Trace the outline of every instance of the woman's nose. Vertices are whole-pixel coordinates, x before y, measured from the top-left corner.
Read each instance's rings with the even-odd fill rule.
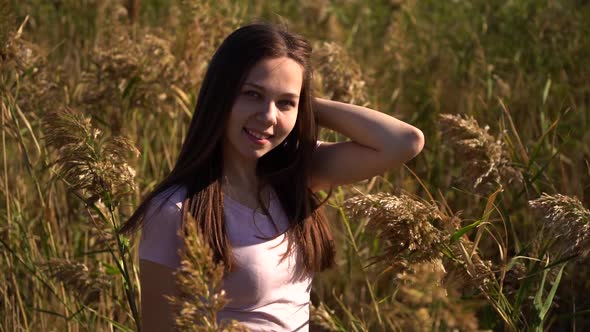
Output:
[[[278,108],[277,108],[275,103],[272,101],[268,103],[267,103],[265,107],[259,112],[258,116],[260,120],[264,121],[265,124],[270,125],[276,125],[277,121]]]

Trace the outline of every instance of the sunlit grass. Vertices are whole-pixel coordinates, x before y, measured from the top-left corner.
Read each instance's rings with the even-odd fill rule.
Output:
[[[577,1],[437,1],[358,1],[204,2],[143,0],[137,21],[116,1],[32,1],[0,3],[0,109],[1,121],[0,210],[1,280],[0,331],[72,331],[133,330],[137,328],[139,290],[136,259],[137,238],[116,237],[115,231],[147,192],[171,169],[187,127],[207,61],[224,36],[241,23],[260,19],[282,23],[308,37],[314,44],[317,92],[325,97],[364,104],[403,119],[422,129],[426,136],[425,151],[405,167],[336,192],[328,208],[338,245],[337,267],[316,276],[312,293],[312,327],[322,331],[439,331],[589,329],[588,274],[590,183],[590,114],[589,107],[590,5]],[[322,140],[344,140],[340,134],[322,131]]]

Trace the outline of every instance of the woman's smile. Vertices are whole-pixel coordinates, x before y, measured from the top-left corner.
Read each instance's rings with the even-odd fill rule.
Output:
[[[246,128],[242,131],[246,134],[251,141],[257,144],[262,145],[270,143],[268,138],[272,138],[272,136],[264,135],[262,135]]]

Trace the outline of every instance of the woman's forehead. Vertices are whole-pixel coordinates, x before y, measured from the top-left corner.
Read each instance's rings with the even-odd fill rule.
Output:
[[[244,83],[245,86],[252,86],[256,88],[276,93],[285,94],[299,95],[303,81],[303,69],[301,65],[288,57],[280,57],[282,58],[263,59],[256,64],[249,73]]]

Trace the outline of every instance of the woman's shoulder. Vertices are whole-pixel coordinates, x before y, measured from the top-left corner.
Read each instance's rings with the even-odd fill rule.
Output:
[[[179,233],[181,222],[181,218],[182,204],[186,195],[186,188],[179,186],[172,186],[159,193],[150,200],[149,206],[144,219],[144,224],[139,249],[139,258],[147,260],[175,268],[180,265],[180,260],[177,253],[178,248],[182,247],[182,243]]]
[[[180,224],[182,207],[186,194],[186,189],[182,186],[175,185],[167,188],[153,197],[150,201],[144,216],[144,228],[160,228],[172,224],[176,227]]]
[[[179,185],[174,185],[167,188],[153,197],[150,201],[148,211],[146,218],[150,213],[158,213],[158,210],[164,209],[168,211],[168,212],[181,211],[183,202],[186,196],[186,187]]]

